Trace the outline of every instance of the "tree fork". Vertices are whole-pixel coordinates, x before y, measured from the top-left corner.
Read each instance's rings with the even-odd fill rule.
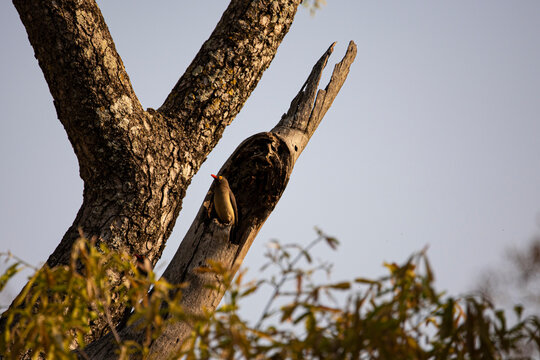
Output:
[[[210,261],[223,263],[234,275],[243,261],[258,232],[276,205],[286,187],[295,163],[343,85],[356,54],[356,45],[351,41],[344,57],[336,66],[326,88],[317,90],[322,72],[334,48],[335,42],[317,62],[307,80],[291,103],[289,110],[271,131],[257,134],[243,141],[225,163],[219,173],[227,178],[236,198],[239,214],[239,222],[231,238],[231,225],[222,225],[212,214],[213,202],[212,198],[214,183],[210,188],[196,217],[163,275],[165,279],[174,284],[188,283],[182,291],[181,305],[191,314],[202,314],[203,309],[214,310],[223,296],[227,285],[213,273],[198,271]],[[190,324],[182,322],[175,322],[167,326],[162,334],[150,346],[150,357],[156,359],[165,358],[178,351],[191,332]],[[115,341],[110,333],[85,349],[85,354],[93,359],[114,359]],[[131,340],[141,343],[144,335],[138,330],[136,323],[121,330],[118,335],[124,340]]]
[[[289,30],[301,0],[274,0],[268,1],[232,0],[210,37],[203,45],[186,71],[158,110],[143,109],[133,90],[122,61],[95,0],[13,0],[52,95],[59,120],[63,125],[79,162],[80,175],[84,182],[83,203],[73,223],[47,261],[50,267],[68,263],[72,246],[81,229],[88,238],[95,237],[115,250],[144,255],[153,265],[158,261],[181,209],[183,199],[192,178],[257,85],[263,73],[272,61],[283,38]],[[92,341],[100,337],[109,324],[103,315],[91,324],[92,330],[85,340]],[[121,320],[125,311],[125,304],[114,304],[110,313],[115,325]],[[5,317],[0,322],[0,333],[5,326]]]

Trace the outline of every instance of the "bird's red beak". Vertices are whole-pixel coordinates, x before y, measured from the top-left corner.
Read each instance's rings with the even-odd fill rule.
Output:
[[[212,174],[211,175],[214,179],[218,179],[218,177],[216,175]]]

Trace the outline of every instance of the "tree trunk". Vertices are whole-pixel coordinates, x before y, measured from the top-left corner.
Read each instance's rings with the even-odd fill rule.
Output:
[[[64,127],[78,159],[81,177],[84,182],[83,203],[74,221],[46,263],[51,266],[68,263],[71,248],[81,229],[87,237],[95,237],[114,249],[145,256],[154,264],[158,261],[180,211],[182,202],[191,179],[246,101],[275,55],[278,47],[289,29],[301,0],[278,0],[266,1],[232,0],[213,32],[160,108],[144,110],[138,101],[99,8],[94,0],[13,0],[22,20],[52,95],[59,119]],[[100,337],[107,325],[103,317],[92,324],[92,333],[85,339],[90,342]],[[126,309],[124,304],[115,304],[111,315],[116,324]],[[0,329],[6,324],[3,318]]]
[[[239,221],[232,232],[231,225],[224,225],[217,219],[213,210],[213,194],[215,182],[210,188],[196,217],[163,276],[169,282],[175,284],[188,283],[187,287],[182,290],[181,305],[191,314],[202,315],[203,310],[212,311],[217,307],[227,287],[222,278],[211,272],[199,271],[211,262],[220,262],[233,276],[243,261],[258,232],[276,205],[286,187],[295,163],[338,93],[346,78],[356,55],[356,45],[351,41],[343,59],[335,68],[330,81],[326,88],[317,92],[317,87],[323,70],[333,50],[334,43],[324,54],[314,67],[307,81],[292,102],[288,111],[271,131],[257,134],[243,141],[222,167],[219,173],[227,178],[238,205]],[[167,358],[179,351],[192,330],[189,324],[184,322],[174,322],[166,326],[165,331],[150,345],[150,358],[155,359]],[[85,354],[92,359],[115,359],[116,340],[109,334],[85,349]],[[134,324],[119,331],[120,339],[143,343],[145,333],[137,329],[138,323]]]

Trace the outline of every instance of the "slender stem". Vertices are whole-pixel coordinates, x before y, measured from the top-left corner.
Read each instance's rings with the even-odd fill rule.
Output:
[[[108,306],[106,306],[104,307],[106,318],[106,320],[117,343],[119,344],[121,343],[121,339],[113,323]]]
[[[32,269],[36,271],[40,269],[39,268],[25,261],[21,258],[8,251],[9,252],[0,252],[0,256],[5,256],[5,257],[13,259],[20,264],[27,267]]]
[[[254,328],[255,330],[259,330],[261,325],[264,320],[269,314],[270,308],[280,291],[279,291],[288,278],[284,275],[279,283],[274,287],[274,291],[268,302],[266,304],[261,317],[259,319]],[[312,248],[319,242],[323,240],[323,236],[319,236],[304,248],[300,250],[298,254],[289,264],[286,272],[291,272],[294,266],[301,259],[304,254]]]

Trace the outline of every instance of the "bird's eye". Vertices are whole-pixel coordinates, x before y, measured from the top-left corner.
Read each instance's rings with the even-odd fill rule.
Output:
[[[219,176],[220,181],[222,178],[222,176]]]

